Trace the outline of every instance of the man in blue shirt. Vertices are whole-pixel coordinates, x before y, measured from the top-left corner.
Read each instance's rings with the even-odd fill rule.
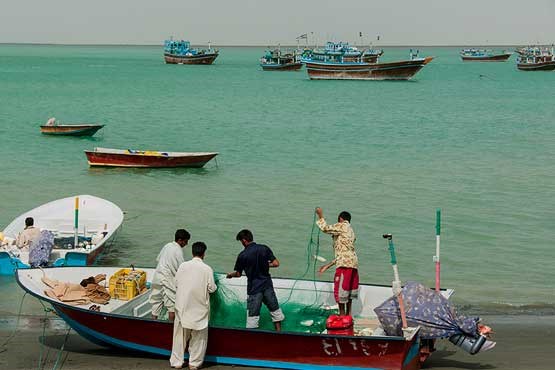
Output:
[[[241,242],[245,249],[238,255],[233,272],[227,274],[227,278],[241,277],[244,270],[247,277],[247,328],[258,328],[259,322],[261,305],[264,303],[270,312],[276,331],[281,331],[281,322],[285,317],[280,307],[274,290],[269,268],[274,268],[279,267],[279,261],[274,255],[271,249],[266,245],[258,244],[253,241],[253,235],[251,231],[244,229],[237,234],[236,239]]]

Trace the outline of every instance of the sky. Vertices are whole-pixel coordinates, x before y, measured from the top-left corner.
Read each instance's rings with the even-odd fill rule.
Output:
[[[280,0],[93,0],[0,0],[0,43],[114,44],[158,45],[171,36],[177,39],[188,39],[194,44],[206,44],[209,40],[214,45],[293,45],[298,35],[308,33],[311,37],[310,42],[339,41],[359,42],[359,32],[363,32],[364,42],[379,45],[501,45],[554,44],[555,0],[378,0]],[[380,34],[380,42],[375,41]]]

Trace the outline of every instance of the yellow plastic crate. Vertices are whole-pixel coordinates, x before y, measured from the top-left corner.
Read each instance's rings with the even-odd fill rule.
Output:
[[[119,270],[109,278],[109,291],[111,298],[122,300],[130,300],[139,294],[146,286],[146,272],[139,270],[134,270],[130,268],[125,268]]]

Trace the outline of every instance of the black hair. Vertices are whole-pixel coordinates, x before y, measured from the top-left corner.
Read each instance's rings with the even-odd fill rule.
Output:
[[[200,241],[196,241],[198,242],[193,243],[192,248],[191,247],[193,257],[201,257],[205,254],[207,247],[205,243]]]
[[[243,229],[237,234],[236,239],[238,241],[245,240],[249,242],[252,242],[253,240],[253,235],[251,231],[247,229]]]
[[[189,232],[184,229],[178,229],[175,234],[175,239],[176,243],[179,239],[184,240],[188,241],[189,240],[191,236]]]
[[[27,217],[25,220],[25,225],[26,227],[33,226],[34,222],[34,219],[31,217]]]
[[[341,218],[349,222],[351,221],[351,215],[350,213],[346,211],[342,211],[339,215],[338,218]]]

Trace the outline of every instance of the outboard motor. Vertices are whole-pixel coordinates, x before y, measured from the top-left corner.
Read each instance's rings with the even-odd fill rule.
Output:
[[[477,354],[482,348],[487,339],[482,335],[477,336],[479,337],[474,337],[462,334],[455,334],[450,337],[449,341],[458,346],[470,354],[473,355]]]

